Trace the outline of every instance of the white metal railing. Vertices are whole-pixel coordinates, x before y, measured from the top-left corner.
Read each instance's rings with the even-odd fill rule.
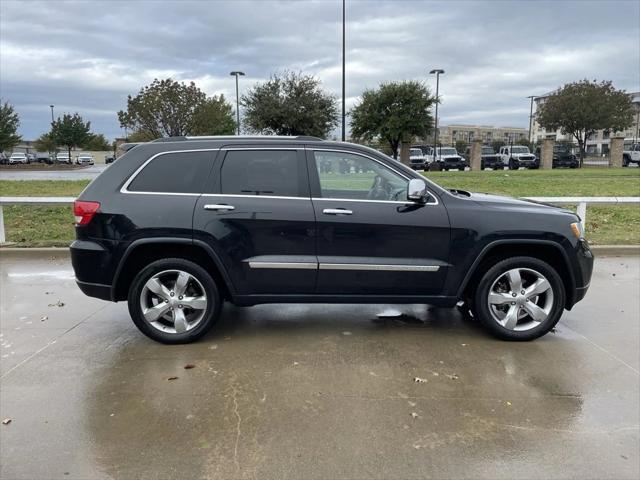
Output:
[[[640,205],[640,196],[636,197],[523,197],[524,199],[558,205],[577,205],[577,212],[581,219],[583,228],[586,226],[586,210],[588,204],[613,205]],[[72,205],[76,197],[0,197],[0,244],[6,243],[3,209],[3,205],[43,205],[47,206],[58,205]]]

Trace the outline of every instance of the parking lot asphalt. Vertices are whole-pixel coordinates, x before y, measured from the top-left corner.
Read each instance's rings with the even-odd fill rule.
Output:
[[[113,304],[85,297],[76,287],[67,256],[8,256],[0,252],[1,311],[0,416],[12,422],[0,425],[0,474],[2,479],[203,478],[322,478],[638,478],[640,474],[640,299],[640,259],[636,257],[598,258],[590,292],[584,301],[565,314],[555,332],[528,344],[496,341],[454,310],[411,306],[270,305],[242,308],[225,305],[220,327],[196,344],[177,346],[158,345],[140,334],[130,321],[125,303]],[[396,317],[379,319],[382,312]]]
[[[69,170],[59,170],[55,171],[45,170],[4,170],[0,171],[0,180],[91,180],[95,178],[106,169],[109,165],[101,164],[95,164],[95,165],[77,169]]]

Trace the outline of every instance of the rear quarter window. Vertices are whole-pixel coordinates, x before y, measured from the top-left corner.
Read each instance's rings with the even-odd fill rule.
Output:
[[[161,154],[150,161],[134,178],[126,189],[133,192],[172,193],[201,193],[205,182],[208,176],[213,157],[213,152],[185,152]]]

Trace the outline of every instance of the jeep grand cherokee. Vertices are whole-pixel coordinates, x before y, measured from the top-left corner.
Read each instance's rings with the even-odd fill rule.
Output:
[[[545,334],[557,323],[562,313],[584,297],[591,277],[593,256],[582,234],[580,219],[571,211],[528,201],[442,188],[417,173],[368,147],[304,137],[181,137],[135,145],[91,183],[75,202],[76,238],[70,249],[78,286],[88,295],[111,301],[127,301],[132,320],[145,335],[164,343],[186,343],[202,337],[218,320],[221,303],[226,300],[240,306],[267,303],[421,303],[454,308],[460,301],[489,332],[503,339],[530,340]]]

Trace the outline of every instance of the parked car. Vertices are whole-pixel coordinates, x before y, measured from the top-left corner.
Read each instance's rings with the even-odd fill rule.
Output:
[[[56,162],[59,163],[64,163],[71,164],[72,162],[71,157],[70,157],[68,152],[58,152],[55,156]]]
[[[9,158],[9,164],[26,164],[30,163],[29,159],[25,153],[15,152],[14,151]]]
[[[8,157],[4,152],[0,152],[0,165],[1,163],[3,165],[8,164]]]
[[[52,163],[50,158],[50,154],[47,152],[37,152],[34,154],[35,160],[36,162],[41,163],[48,163],[46,164]]]
[[[484,170],[485,168],[494,169],[503,169],[504,165],[500,156],[496,154],[492,147],[488,146],[483,146],[481,149],[481,169]],[[471,147],[467,146],[463,155],[463,156],[469,165],[471,165]]]
[[[424,154],[420,148],[413,148],[413,146],[410,150],[410,158],[409,156],[410,167],[415,170],[424,170],[426,166],[427,162],[427,158]]]
[[[86,164],[93,165],[94,163],[94,159],[92,155],[88,154],[81,154],[77,156],[76,161],[77,165],[82,165]]]
[[[36,158],[34,154],[32,153],[26,153],[27,159],[28,159],[28,163],[35,162],[36,160]]]
[[[560,167],[577,168],[580,166],[579,160],[577,156],[571,152],[571,148],[567,145],[563,144],[558,144],[554,146],[553,153],[552,168],[562,168]],[[537,146],[535,153],[538,164],[541,160],[541,148]]]
[[[461,155],[459,155],[456,149],[452,147],[438,147],[435,151],[437,155],[433,156],[433,148],[432,153],[428,158],[429,166],[429,170],[445,170],[456,169],[463,170],[470,165],[468,163]]]
[[[104,160],[105,160],[105,164],[109,164],[114,162],[115,160],[115,155],[111,154],[107,154],[109,155],[105,155]]]
[[[87,295],[111,301],[127,301],[132,320],[145,335],[164,343],[186,343],[200,338],[217,322],[224,299],[238,305],[296,302],[343,303],[423,303],[452,308],[461,300],[488,332],[508,340],[531,340],[550,331],[563,313],[587,294],[594,259],[583,234],[579,217],[569,210],[518,199],[442,188],[419,174],[370,148],[347,143],[327,142],[309,137],[179,137],[140,145],[124,154],[125,159],[99,175],[81,194],[74,205],[76,239],[71,246],[71,258],[78,286]],[[320,167],[329,161],[332,174],[320,174]],[[353,180],[353,171],[360,171],[358,181]]]
[[[640,166],[640,143],[636,143],[638,144],[633,144],[623,150],[623,161],[622,166],[627,167],[633,163]]]
[[[531,153],[528,147],[524,146],[515,145],[513,146],[502,146],[499,151],[499,155],[504,165],[508,166],[509,170],[515,170],[521,167],[533,169],[539,168],[540,162],[539,158],[532,154]]]

